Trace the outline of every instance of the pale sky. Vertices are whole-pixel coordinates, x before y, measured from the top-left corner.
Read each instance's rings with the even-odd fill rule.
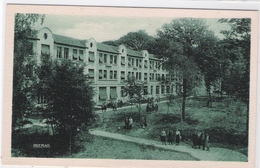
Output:
[[[66,36],[71,37],[78,39],[85,39],[94,38],[97,42],[101,42],[109,40],[116,40],[125,35],[129,32],[135,32],[139,30],[145,30],[148,34],[152,36],[156,35],[156,30],[162,27],[162,25],[166,23],[170,23],[174,18],[167,18],[157,17],[159,18],[151,17],[127,17],[95,16],[91,16],[61,15],[46,15],[44,23],[40,27],[46,27],[50,28],[53,33]],[[224,37],[219,33],[221,29],[222,30],[227,29],[227,25],[224,25],[216,22],[219,19],[206,19],[210,29],[214,31],[219,38]]]

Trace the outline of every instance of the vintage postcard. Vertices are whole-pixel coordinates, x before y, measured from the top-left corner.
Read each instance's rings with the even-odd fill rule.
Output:
[[[6,10],[6,22],[3,132],[3,165],[54,166],[103,167],[191,167],[254,167],[255,159],[257,57],[258,51],[258,11],[214,10],[159,8],[67,6],[22,5],[8,4]]]

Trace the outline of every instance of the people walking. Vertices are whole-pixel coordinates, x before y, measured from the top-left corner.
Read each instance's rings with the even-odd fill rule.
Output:
[[[198,134],[197,130],[195,131],[194,132],[192,136],[192,148],[195,148],[195,150],[198,143],[198,137],[197,132]]]
[[[131,129],[133,125],[133,121],[132,117],[129,117],[129,128]]]
[[[162,144],[165,144],[166,146],[166,131],[163,129],[161,132],[160,136]]]
[[[167,138],[169,146],[170,145],[172,145],[174,140],[174,138],[173,131],[169,130],[168,133]]]
[[[209,142],[209,135],[210,134],[206,133],[205,138],[205,146],[207,151],[209,151],[209,145],[210,147]]]
[[[127,116],[125,119],[125,129],[128,129],[129,127],[129,118]]]
[[[180,132],[177,128],[175,135],[176,141],[176,145],[179,145],[181,137]]]

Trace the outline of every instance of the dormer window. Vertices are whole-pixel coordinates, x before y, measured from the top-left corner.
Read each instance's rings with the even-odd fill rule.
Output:
[[[90,43],[90,48],[94,47],[93,46],[93,43]]]

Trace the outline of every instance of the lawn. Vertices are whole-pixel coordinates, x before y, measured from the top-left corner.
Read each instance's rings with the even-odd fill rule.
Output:
[[[79,152],[67,157],[76,158],[85,158],[108,159],[130,159],[153,160],[198,160],[188,154],[170,151],[156,148],[156,147],[144,145],[135,144],[135,143],[124,142],[116,140],[100,137],[95,136],[91,142],[85,142],[83,147]],[[66,157],[68,156],[64,156],[62,157]]]
[[[182,125],[181,120],[180,103],[176,101],[171,107],[168,107],[166,102],[159,104],[159,111],[150,114],[146,114],[144,105],[140,114],[135,106],[131,109],[119,109],[116,111],[100,113],[100,121],[96,129],[138,137],[147,139],[160,140],[159,136],[162,129],[171,130],[175,131],[177,129],[181,130],[183,142],[182,145],[190,145],[191,137],[192,133],[196,130],[204,131],[209,133],[212,146],[229,148],[238,151],[247,155],[247,145],[246,122],[246,106],[241,102],[234,102],[227,98],[219,102],[213,102],[211,107],[206,107],[204,99],[188,99],[186,107],[186,117]],[[125,131],[124,129],[118,130],[117,127],[124,128],[124,118],[130,115],[134,121],[133,129]],[[146,116],[148,125],[144,130],[141,126],[140,121],[141,116]]]

